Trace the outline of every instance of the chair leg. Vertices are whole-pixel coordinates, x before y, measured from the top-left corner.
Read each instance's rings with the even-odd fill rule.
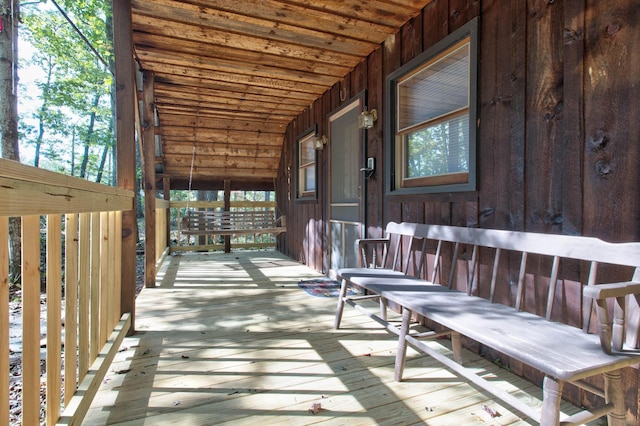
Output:
[[[604,373],[605,387],[605,401],[608,403],[614,403],[614,410],[607,416],[609,426],[626,426],[624,393],[622,387],[622,377],[621,370],[616,370],[614,371]]]
[[[406,337],[409,331],[409,327],[411,320],[412,312],[408,309],[404,307],[402,315],[402,323],[400,328],[399,333],[398,345],[396,355],[394,376],[395,380],[399,382],[402,381],[402,377],[405,365],[406,357],[406,352],[407,348]]]
[[[540,423],[541,426],[555,426],[559,424],[559,419],[561,399],[564,382],[547,376],[545,376],[543,383],[543,400]]]
[[[340,292],[338,299],[336,312],[334,322],[334,328],[339,329],[344,308],[344,298],[346,297],[347,287],[347,280],[343,278],[342,282]]]

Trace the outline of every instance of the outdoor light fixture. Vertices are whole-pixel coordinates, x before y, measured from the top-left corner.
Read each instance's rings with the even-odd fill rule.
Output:
[[[317,150],[322,150],[324,146],[327,142],[327,137],[323,135],[320,137],[316,137],[314,141],[314,148]]]
[[[364,129],[369,129],[373,127],[374,123],[378,117],[377,111],[375,108],[368,112],[366,109],[358,116],[358,122],[359,128]]]

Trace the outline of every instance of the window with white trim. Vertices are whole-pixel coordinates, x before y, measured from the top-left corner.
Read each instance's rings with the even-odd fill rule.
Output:
[[[315,197],[316,191],[316,150],[314,149],[315,131],[302,137],[298,141],[298,198]]]

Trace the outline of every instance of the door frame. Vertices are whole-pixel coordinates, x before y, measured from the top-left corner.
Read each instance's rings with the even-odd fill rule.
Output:
[[[358,163],[359,176],[358,181],[359,191],[358,210],[358,219],[359,223],[358,230],[358,238],[365,238],[366,228],[367,180],[360,169],[365,167],[367,152],[367,130],[360,128],[358,137],[359,141]],[[326,186],[327,190],[326,197],[327,201],[325,215],[327,219],[325,222],[325,233],[327,244],[326,271],[335,278],[335,270],[331,269],[332,262],[331,259],[331,204],[331,150],[329,149],[327,154],[326,175]],[[354,103],[358,102],[358,114],[362,113],[367,107],[367,101],[366,91],[365,89],[344,102],[326,115],[327,136],[331,144],[331,122],[345,113]]]

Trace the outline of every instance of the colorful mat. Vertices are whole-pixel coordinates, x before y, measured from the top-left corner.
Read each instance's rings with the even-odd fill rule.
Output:
[[[339,295],[341,285],[340,281],[334,280],[328,277],[320,277],[322,278],[317,278],[299,281],[297,285],[307,293],[316,297],[338,297]],[[348,287],[347,292],[350,296],[357,293]]]

